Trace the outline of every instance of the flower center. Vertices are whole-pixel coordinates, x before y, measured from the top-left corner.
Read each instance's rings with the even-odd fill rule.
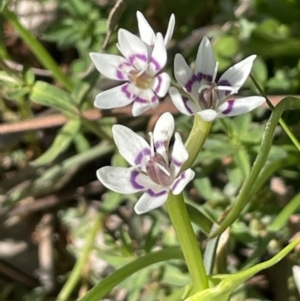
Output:
[[[218,106],[219,98],[218,87],[216,83],[213,83],[209,85],[204,85],[199,92],[199,98],[198,98],[201,109],[214,109]]]
[[[153,85],[153,77],[148,74],[147,71],[140,70],[142,71],[131,70],[128,75],[129,80],[134,83],[136,87],[143,90],[151,88]]]
[[[147,163],[146,166],[146,170],[148,175],[151,180],[157,184],[164,186],[169,186],[172,184],[173,180],[171,176],[170,168],[169,167],[162,155],[158,153],[155,153]]]

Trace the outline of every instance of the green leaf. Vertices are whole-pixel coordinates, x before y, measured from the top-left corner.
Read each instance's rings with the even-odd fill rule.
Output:
[[[204,234],[208,235],[212,226],[213,222],[209,217],[195,207],[191,205],[188,203],[186,203],[187,210],[190,218],[193,223],[197,225]]]
[[[15,100],[13,99],[19,99],[23,97],[30,92],[30,88],[28,87],[18,87],[13,90],[8,92],[6,96],[7,98]]]
[[[77,115],[77,110],[75,106],[75,102],[73,98],[65,91],[47,83],[39,81],[37,81],[34,85],[31,92],[30,99],[35,102],[50,107],[55,108],[65,113],[71,113]]]
[[[212,282],[214,282],[213,287],[204,290],[186,299],[185,301],[228,301],[230,296],[237,287],[250,278],[259,272],[272,266],[277,263],[297,246],[300,242],[300,237],[287,246],[280,252],[268,261],[258,264],[246,270],[230,275],[216,275],[211,278]]]
[[[28,68],[23,70],[24,76],[26,83],[28,86],[32,86],[34,84],[35,80],[35,75],[31,68]]]
[[[32,163],[35,166],[39,166],[44,165],[50,163],[58,157],[70,144],[78,132],[80,128],[81,123],[80,120],[75,119],[77,120],[71,120],[66,124],[64,126],[59,132],[56,136],[54,141],[50,147],[45,153]]]
[[[91,148],[90,144],[88,140],[84,135],[82,132],[78,132],[76,136],[74,137],[73,142],[75,146],[78,153],[81,153],[86,151]]]
[[[218,60],[219,66],[219,70],[222,71],[229,67],[232,63],[233,61],[233,57],[239,50],[239,43],[235,36],[223,35],[217,39],[214,45],[214,50],[216,57],[217,62]]]
[[[110,275],[104,279],[98,284],[89,291],[80,301],[98,301],[104,297],[108,293],[117,285],[131,275],[140,270],[155,263],[156,263],[173,259],[183,259],[181,251],[177,248],[164,248],[164,250],[155,252],[142,256],[120,268]]]
[[[10,87],[14,87],[18,86],[22,84],[21,80],[17,79],[18,78],[13,77],[6,72],[4,71],[0,71],[0,82],[2,82],[8,86]]]
[[[112,191],[107,191],[109,192],[105,193],[102,199],[101,204],[101,210],[103,210],[106,212],[110,212],[116,209],[124,199],[124,196],[119,193]]]
[[[74,175],[81,167],[95,159],[107,154],[113,150],[113,146],[108,144],[102,143],[102,144],[95,146],[87,151],[73,156],[45,170],[37,170],[40,174],[35,177],[37,178],[30,179],[15,186],[3,195],[0,195],[0,202],[3,206],[7,206],[17,202],[24,198],[29,196],[36,197],[40,197],[56,191],[62,188]]]
[[[271,239],[275,237],[282,228],[287,224],[289,219],[291,215],[298,211],[299,211],[300,205],[300,194],[298,193],[282,210],[268,227],[266,231],[267,235],[257,244],[257,248],[254,253],[250,256],[244,264],[243,269],[247,268],[253,265],[260,257],[265,251],[267,246]]]
[[[206,200],[212,200],[217,201],[224,200],[225,196],[220,192],[219,192],[212,187],[211,182],[209,177],[203,176],[201,178],[197,178],[193,180],[193,184],[194,186],[197,190],[200,195]]]

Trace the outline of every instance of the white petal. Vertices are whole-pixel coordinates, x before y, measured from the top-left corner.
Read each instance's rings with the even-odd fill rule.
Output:
[[[219,96],[221,100],[225,97],[234,93],[237,93],[240,88],[244,83],[248,77],[251,71],[253,63],[256,57],[256,55],[252,55],[247,58],[231,67],[221,76],[218,82],[219,87],[220,86],[228,86],[232,87],[234,91],[230,91],[226,92],[222,91],[219,91]]]
[[[137,16],[139,32],[141,39],[147,44],[151,46],[154,44],[155,40],[155,35],[153,30],[141,12],[137,11]]]
[[[197,79],[196,77],[184,59],[181,54],[176,54],[174,62],[174,75],[177,81],[187,92],[191,93],[193,84]]]
[[[190,181],[194,178],[195,174],[195,173],[192,169],[188,169],[181,173],[180,173],[179,177],[177,177],[174,181],[172,185],[171,190],[174,195],[177,195],[183,191],[183,190]]]
[[[167,45],[170,41],[172,37],[174,31],[175,23],[175,17],[173,13],[170,17],[167,30],[166,34],[164,38],[164,42],[166,46],[167,46]]]
[[[214,120],[218,117],[218,112],[214,111],[216,110],[211,109],[207,109],[205,110],[199,111],[197,114],[204,120],[210,122]]]
[[[246,113],[251,111],[263,104],[265,102],[265,98],[260,96],[250,96],[252,97],[241,98],[233,100],[228,100],[224,103],[218,108],[218,116],[223,117],[230,116],[234,116]]]
[[[102,92],[97,95],[95,99],[94,106],[101,109],[110,109],[114,108],[123,107],[133,102],[134,96],[130,91],[131,89],[132,91],[131,84],[126,83],[124,84]]]
[[[154,75],[158,73],[165,65],[167,60],[167,53],[163,39],[161,33],[157,33],[156,37],[155,42],[149,63],[149,70],[150,74]]]
[[[199,110],[194,102],[190,100],[186,97],[183,97],[175,87],[171,87],[169,90],[169,93],[172,101],[176,108],[182,113],[186,115],[190,116],[194,114]]]
[[[146,89],[148,90],[141,90],[136,98],[135,98],[132,109],[132,114],[133,116],[137,116],[141,114],[151,108],[155,108],[159,105],[159,101],[157,97],[154,92],[150,89]]]
[[[151,153],[149,144],[140,136],[127,127],[120,125],[115,125],[112,127],[113,137],[115,142],[118,149],[120,153],[129,164],[133,166],[142,165],[149,161],[150,157],[150,153]]]
[[[124,29],[119,29],[118,34],[118,45],[117,45],[120,51],[133,66],[138,70],[146,70],[148,67],[148,60],[149,60],[147,47],[141,39],[135,35]]]
[[[170,165],[172,170],[172,174],[175,178],[179,172],[183,164],[188,158],[188,153],[182,141],[180,134],[176,132],[175,135],[175,140],[171,157],[171,163]]]
[[[136,204],[134,208],[135,212],[138,214],[142,214],[150,211],[157,208],[165,203],[167,199],[168,195],[168,190],[163,190],[163,189],[159,191],[149,190],[142,195]]]
[[[167,113],[162,114],[159,119],[158,119],[154,128],[153,135],[154,144],[156,151],[162,155],[167,163],[169,163],[168,156],[169,147],[169,143],[172,137],[175,128],[174,119],[171,113],[167,112]]]
[[[168,91],[168,90],[170,86],[170,77],[166,72],[158,74],[156,77],[155,77],[152,89],[153,89],[156,94],[160,97],[164,97]]]
[[[201,42],[199,46],[199,47],[196,60],[195,73],[199,81],[203,80],[204,78],[206,82],[211,82],[214,80],[216,69],[216,62],[212,47],[210,42],[208,38],[204,37]]]
[[[97,177],[103,185],[110,189],[119,193],[128,194],[137,192],[143,190],[138,185],[132,184],[132,169],[123,167],[117,167],[108,166],[100,168],[97,172]]]
[[[111,79],[123,81],[127,81],[128,80],[128,76],[127,75],[133,68],[129,62],[123,57],[115,55],[109,54],[94,53],[90,53],[90,56],[95,66],[100,73],[107,77]]]

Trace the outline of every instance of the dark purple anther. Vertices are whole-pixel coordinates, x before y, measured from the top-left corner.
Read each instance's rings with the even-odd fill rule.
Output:
[[[165,161],[163,157],[163,156],[158,153],[156,153],[148,162],[146,165],[146,169],[147,173],[151,180],[157,184],[164,186],[168,186],[172,184],[172,179],[170,173],[170,169],[168,165]],[[163,168],[160,167],[162,166]]]

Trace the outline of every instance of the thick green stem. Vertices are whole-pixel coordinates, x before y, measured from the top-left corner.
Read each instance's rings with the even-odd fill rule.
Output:
[[[180,245],[191,277],[193,285],[193,292],[199,292],[207,288],[208,288],[208,281],[199,245],[193,230],[186,208],[184,200],[182,194],[176,196],[170,193],[167,200],[166,205],[171,221],[176,231]]]
[[[24,41],[41,64],[46,68],[51,71],[54,77],[70,91],[73,89],[73,85],[68,76],[64,74],[50,55],[40,42],[25,28],[23,26],[19,21],[15,14],[8,9],[7,5],[4,5],[1,12],[11,23],[20,36]]]
[[[185,170],[192,166],[192,165],[200,151],[208,135],[211,128],[212,123],[210,122],[204,121],[199,115],[195,115],[194,118],[194,122],[193,127],[191,131],[185,144],[187,150],[189,154],[189,158],[188,159],[184,164],[181,170]]]
[[[59,294],[56,300],[59,301],[68,301],[72,292],[76,286],[80,278],[85,265],[89,255],[92,247],[95,240],[95,237],[100,226],[102,219],[102,215],[100,214],[99,213],[93,224],[88,234],[86,242],[81,254],[76,263],[69,276],[69,277],[66,282]]]
[[[200,249],[200,246],[194,233],[182,194],[176,196],[170,193],[167,200],[166,205],[171,221],[176,231],[185,259],[192,281],[194,292],[203,290],[208,288],[208,280],[205,269]],[[189,154],[189,157],[181,169],[186,170],[193,164],[207,137],[211,127],[211,122],[206,122],[199,116],[195,114],[193,127],[186,142],[186,148]]]

